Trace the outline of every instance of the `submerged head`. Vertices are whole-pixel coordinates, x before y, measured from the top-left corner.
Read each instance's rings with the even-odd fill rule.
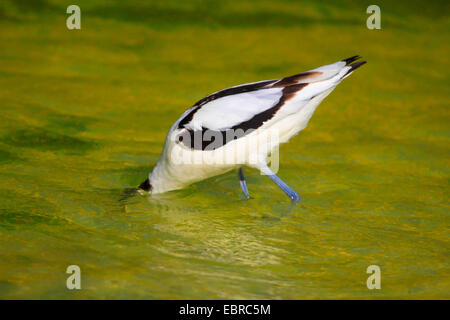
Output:
[[[150,192],[152,189],[152,184],[151,186],[150,181],[148,177],[146,180],[139,185],[138,189],[148,192]]]

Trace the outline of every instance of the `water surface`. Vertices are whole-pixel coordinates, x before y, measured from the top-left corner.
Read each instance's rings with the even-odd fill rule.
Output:
[[[82,30],[70,31],[65,28],[65,8],[58,1],[6,1],[0,7],[0,101],[2,113],[0,125],[0,298],[115,298],[184,299],[423,298],[449,298],[449,120],[448,4],[431,4],[424,8],[414,1],[383,6],[383,30],[371,31],[365,27],[365,3],[345,1],[342,5],[267,1],[230,3],[216,6],[208,1],[148,4],[95,1],[77,1],[82,9]],[[234,85],[297,73],[356,54],[362,55],[369,62],[342,83],[318,108],[307,129],[280,148],[280,176],[302,196],[302,203],[292,206],[285,195],[267,178],[252,170],[246,170],[252,200],[244,201],[235,171],[185,188],[149,199],[139,195],[124,197],[124,191],[142,182],[159,157],[168,128],[185,110],[206,94]],[[82,291],[66,290],[67,265],[77,264],[82,269]],[[382,268],[382,290],[368,290],[366,268],[374,264]]]

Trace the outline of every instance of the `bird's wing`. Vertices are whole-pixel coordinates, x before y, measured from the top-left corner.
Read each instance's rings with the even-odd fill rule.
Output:
[[[222,131],[241,128],[245,131],[249,129],[256,129],[272,119],[280,119],[290,114],[297,112],[309,101],[316,96],[337,85],[341,80],[355,69],[357,64],[362,62],[351,63],[360,57],[355,56],[332,64],[324,66],[302,73],[280,79],[261,81],[232,87],[212,94],[200,100],[180,118],[177,124],[178,129],[185,129],[190,132],[207,130]]]

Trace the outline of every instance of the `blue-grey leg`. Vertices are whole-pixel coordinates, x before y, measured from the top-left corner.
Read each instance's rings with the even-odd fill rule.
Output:
[[[243,192],[247,199],[250,199],[250,197],[247,186],[244,175],[243,168],[244,167],[240,167],[238,171],[238,172],[240,183],[241,188]]]
[[[267,167],[265,167],[264,170],[265,172],[271,180],[277,184],[288,196],[293,202],[299,202],[302,198],[291,188],[276,175]]]

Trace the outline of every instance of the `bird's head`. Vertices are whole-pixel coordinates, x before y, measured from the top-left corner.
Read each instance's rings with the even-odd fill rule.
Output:
[[[148,177],[146,180],[139,185],[138,189],[148,192],[151,192],[152,188],[152,186]]]

